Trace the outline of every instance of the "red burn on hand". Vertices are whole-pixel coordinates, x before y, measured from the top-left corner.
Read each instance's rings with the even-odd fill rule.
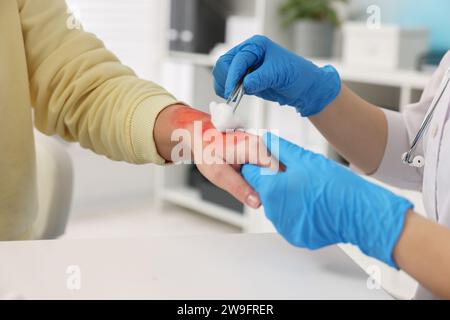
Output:
[[[173,121],[174,126],[178,128],[183,128],[187,129],[193,126],[194,122],[196,121],[200,121],[204,123],[207,122],[211,123],[210,116],[207,114],[191,108],[185,107],[184,107],[175,111]]]
[[[211,121],[211,117],[207,114],[197,110],[188,107],[184,107],[179,109],[174,113],[173,124],[176,128],[192,129],[194,125],[194,122],[198,121],[202,122],[202,134],[209,130],[215,130],[215,128]],[[235,146],[249,137],[247,133],[240,131],[229,133],[221,133],[225,144],[227,140],[232,142]]]

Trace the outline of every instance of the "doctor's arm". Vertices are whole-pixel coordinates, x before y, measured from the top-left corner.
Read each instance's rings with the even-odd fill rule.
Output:
[[[267,100],[294,107],[301,116],[310,118],[313,123],[330,142],[346,159],[367,174],[373,173],[381,163],[386,145],[387,137],[387,122],[383,111],[379,108],[362,99],[341,83],[339,74],[332,66],[318,67],[308,60],[289,51],[263,36],[255,36],[234,48],[220,58],[217,62],[213,72],[216,92],[220,96],[228,98],[234,86],[246,73],[249,68],[254,70],[244,78],[244,88],[246,93],[260,97]]]
[[[366,101],[350,90],[347,86],[343,85],[339,94],[333,102],[320,113],[314,116],[310,117],[311,122],[345,159],[366,174],[373,174],[379,167],[384,155],[387,142],[388,129],[387,120],[384,112],[378,107]],[[398,160],[400,163],[400,155]]]
[[[367,174],[376,173],[377,178],[392,184],[413,189],[420,189],[422,173],[401,164],[401,155],[406,152],[414,135],[417,131],[443,75],[443,67],[436,73],[425,91],[420,103],[406,107],[404,113],[384,110],[364,100],[343,84],[337,71],[331,66],[319,67],[310,61],[289,51],[263,36],[255,36],[232,49],[218,60],[213,72],[216,93],[221,96],[227,98],[235,84],[244,76],[249,68],[253,71],[244,78],[244,86],[245,92],[279,104],[293,106],[302,117],[308,117],[333,146],[351,163]]]
[[[267,134],[264,138],[268,148],[286,167],[286,171],[271,175],[264,174],[259,168],[251,165],[244,166],[243,171],[244,177],[260,195],[266,216],[273,224],[278,232],[292,245],[313,250],[335,244],[348,243],[358,246],[362,252],[387,264],[392,267],[402,269],[438,296],[450,299],[450,231],[414,213],[412,202],[370,182],[346,168],[320,155],[308,151],[271,134]]]

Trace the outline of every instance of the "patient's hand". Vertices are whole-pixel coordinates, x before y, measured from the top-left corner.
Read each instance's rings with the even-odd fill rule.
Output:
[[[168,161],[179,162],[192,162],[196,164],[199,170],[206,178],[219,187],[228,192],[240,201],[253,208],[258,208],[261,204],[258,194],[246,183],[240,172],[241,166],[249,163],[278,171],[278,161],[268,153],[262,140],[258,137],[241,131],[222,133],[215,129],[211,123],[209,115],[185,106],[173,106],[164,110],[159,116],[155,128],[154,134],[159,153]]]

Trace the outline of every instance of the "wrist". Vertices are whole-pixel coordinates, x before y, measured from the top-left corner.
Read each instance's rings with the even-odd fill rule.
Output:
[[[415,207],[409,200],[395,195],[388,190],[384,190],[384,193],[378,195],[378,199],[374,196],[372,196],[373,200],[377,199],[374,203],[380,203],[379,207],[375,204],[368,214],[377,216],[377,219],[373,222],[377,225],[373,225],[363,232],[367,234],[362,236],[359,246],[363,252],[379,260],[396,269],[400,269],[394,259],[394,250],[399,240],[404,229],[407,215]],[[369,221],[374,217],[366,219]]]
[[[204,133],[208,130],[213,128],[209,115],[205,113],[183,105],[172,105],[163,110],[158,117],[156,122],[154,135],[158,151],[160,155],[169,161],[177,161],[182,157],[183,161],[188,159],[195,161],[197,155],[201,154],[203,148],[205,143],[203,137]],[[182,146],[182,153],[189,152],[189,155],[183,154],[177,154],[174,160],[172,154],[176,146]],[[174,134],[177,129],[180,133]]]
[[[154,131],[153,135],[155,140],[157,150],[161,157],[162,157],[167,161],[172,161],[172,157],[171,154],[174,147],[178,142],[176,141],[172,141],[172,135],[175,130],[181,127],[177,119],[179,112],[184,109],[190,109],[190,108],[180,104],[175,104],[167,107],[160,112],[155,122]]]
[[[297,108],[303,117],[312,117],[318,115],[328,107],[339,95],[342,88],[342,84],[340,76],[337,70],[332,65],[328,65],[320,68],[316,66],[316,78],[306,95],[306,100],[303,96]]]
[[[424,218],[417,214],[413,210],[409,210],[406,215],[405,218],[404,228],[401,233],[393,251],[393,258],[397,265],[401,266],[405,265],[404,261],[407,260],[410,253],[416,251],[424,242],[422,236],[426,236],[425,228],[420,224],[424,221]]]

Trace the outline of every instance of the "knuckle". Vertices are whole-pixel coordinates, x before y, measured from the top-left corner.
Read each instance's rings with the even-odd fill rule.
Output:
[[[233,61],[234,57],[234,55],[232,54],[227,54],[229,53],[222,55],[218,60],[216,66],[218,65],[219,66],[223,68],[225,68]]]
[[[266,36],[262,35],[256,35],[252,37],[252,40],[255,42],[259,43],[263,43],[267,41],[269,39]]]

